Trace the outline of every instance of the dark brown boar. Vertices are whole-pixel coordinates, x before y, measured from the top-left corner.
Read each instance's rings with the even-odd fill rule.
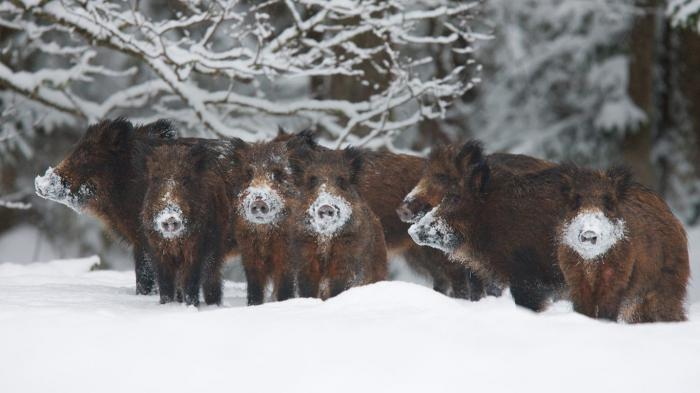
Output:
[[[148,249],[156,273],[161,303],[171,302],[176,299],[190,305],[199,305],[199,291],[202,286],[206,304],[220,304],[222,295],[221,267],[226,248],[230,222],[230,203],[223,171],[219,162],[211,153],[204,142],[193,144],[185,144],[175,141],[156,145],[138,145],[139,154],[142,158],[147,187],[141,214],[142,227],[146,237]]]
[[[249,305],[261,304],[264,300],[265,287],[268,281],[272,281],[274,297],[278,300],[286,300],[294,295],[294,276],[287,263],[287,257],[289,246],[287,222],[289,214],[288,201],[296,197],[297,191],[293,183],[291,168],[289,168],[287,142],[270,142],[249,144],[237,139],[233,151],[234,171],[230,172],[229,179],[234,209],[237,213],[234,217],[234,231],[241,255],[247,282],[247,297]]]
[[[532,174],[517,175],[504,171],[498,176],[491,177],[491,167],[485,158],[480,143],[471,142],[454,156],[448,158],[459,171],[460,179],[455,186],[449,188],[440,204],[411,226],[409,233],[416,242],[442,250],[452,258],[466,264],[484,278],[509,286],[516,304],[538,311],[545,307],[547,299],[565,290],[564,279],[555,257],[554,234],[564,204],[560,189],[560,182],[549,179],[548,173],[557,169],[550,169]]]
[[[414,156],[383,151],[377,152],[362,150],[362,167],[358,175],[357,190],[381,222],[389,254],[401,254],[409,265],[419,273],[428,275],[433,278],[433,287],[436,291],[456,297],[477,300],[484,295],[483,286],[479,278],[463,265],[451,262],[440,252],[429,248],[419,246],[410,240],[407,232],[409,224],[401,221],[395,212],[403,197],[417,184],[425,165],[425,159]],[[306,131],[296,135],[298,143],[304,142],[313,150],[329,150],[316,145],[312,132]],[[292,136],[281,131],[276,140],[289,141]],[[336,152],[340,157],[343,151]]]
[[[175,132],[169,122],[163,120],[136,127],[126,119],[120,118],[115,120],[105,120],[90,126],[69,155],[61,161],[55,169],[50,167],[43,176],[38,176],[35,181],[36,193],[40,196],[66,205],[79,213],[87,212],[99,218],[114,233],[126,242],[133,245],[133,249],[136,278],[136,290],[138,294],[149,294],[154,288],[154,276],[145,251],[145,240],[140,229],[139,213],[142,205],[145,189],[145,182],[132,165],[134,144],[138,142],[155,142],[160,139],[171,139],[175,137]]]
[[[420,219],[423,215],[439,204],[449,187],[458,182],[462,175],[453,162],[459,153],[469,151],[467,146],[476,142],[470,141],[464,144],[443,145],[432,148],[416,186],[404,197],[402,202],[396,210],[398,216],[403,222],[413,223]],[[546,169],[553,168],[556,164],[524,155],[517,154],[495,153],[486,156],[486,160],[492,171],[492,176],[497,176],[501,170],[516,174],[535,173]]]
[[[337,295],[348,288],[384,280],[387,273],[387,259],[383,228],[380,221],[360,195],[358,183],[364,154],[357,150],[348,147],[339,154],[335,151],[320,151],[312,152],[307,149],[294,150],[290,159],[300,195],[294,202],[290,223],[291,234],[290,251],[293,266],[298,270],[299,296],[328,298]]]
[[[558,230],[559,245],[557,249],[558,260],[568,285],[575,310],[590,317],[624,321],[629,323],[685,320],[684,302],[689,274],[689,261],[686,236],[682,224],[677,220],[661,197],[632,180],[628,171],[617,168],[606,171],[589,170],[569,166],[562,168],[563,191],[567,201],[567,212]]]

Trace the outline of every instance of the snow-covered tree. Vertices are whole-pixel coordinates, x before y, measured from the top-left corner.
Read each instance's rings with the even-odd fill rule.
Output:
[[[477,54],[485,61],[484,82],[480,88],[475,101],[462,108],[474,134],[488,142],[491,148],[538,154],[557,159],[575,158],[599,162],[599,158],[608,157],[608,148],[647,119],[645,113],[635,105],[628,92],[629,78],[629,58],[620,45],[630,28],[635,12],[632,1],[579,1],[557,0],[523,1],[490,0],[485,3],[487,16],[493,21],[495,40],[482,45],[484,49]]]
[[[471,62],[461,63],[442,76],[425,71],[432,58],[412,57],[411,47],[427,45],[445,46],[458,53],[470,53],[474,38],[470,30],[471,12],[479,3],[470,1],[426,0],[409,2],[392,0],[273,0],[258,2],[235,0],[205,1],[86,1],[76,0],[32,1],[11,0],[0,5],[0,26],[9,34],[3,43],[6,51],[0,64],[0,83],[18,95],[39,103],[49,110],[86,122],[123,113],[144,120],[168,117],[202,132],[258,139],[277,129],[276,124],[292,118],[301,125],[320,128],[338,145],[351,141],[360,144],[425,119],[442,116],[450,103],[472,87]],[[344,87],[363,92],[359,101],[317,94],[314,82],[326,78],[345,78],[351,82]],[[422,26],[439,24],[441,34],[433,35]]]
[[[700,31],[700,0],[669,0],[667,6],[667,13],[671,19],[674,26],[685,26]]]

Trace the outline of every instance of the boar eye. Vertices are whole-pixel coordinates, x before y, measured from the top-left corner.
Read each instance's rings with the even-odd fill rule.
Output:
[[[318,178],[315,176],[311,176],[308,180],[308,188],[311,189],[315,187],[318,183]]]
[[[444,196],[444,201],[448,204],[458,204],[460,201],[461,197],[459,193],[453,192],[449,192]]]
[[[576,194],[574,200],[574,209],[576,210],[580,208],[581,207],[582,199],[580,194]]]
[[[252,169],[248,168],[245,173],[246,179],[249,181],[253,179],[253,176],[254,174]]]
[[[284,180],[284,176],[285,176],[284,172],[278,169],[276,169],[272,171],[272,180],[280,182]]]
[[[336,178],[336,184],[343,190],[347,190],[348,186],[348,182],[344,177],[340,177],[340,176]]]
[[[612,211],[614,208],[614,202],[612,196],[608,195],[603,196],[603,200],[604,208],[609,211]]]
[[[443,185],[449,185],[449,181],[450,181],[449,177],[446,174],[440,173],[434,176],[437,182],[438,182]]]

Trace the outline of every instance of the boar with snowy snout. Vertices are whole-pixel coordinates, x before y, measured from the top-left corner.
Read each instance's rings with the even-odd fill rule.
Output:
[[[558,260],[568,285],[575,310],[590,317],[631,323],[685,320],[684,302],[689,274],[689,261],[686,236],[683,226],[674,216],[666,204],[658,195],[633,181],[628,170],[617,168],[606,171],[588,170],[565,165],[562,169],[562,191],[567,201],[568,212],[559,229]]]
[[[199,303],[199,292],[201,286],[206,304],[220,304],[222,295],[221,267],[228,242],[230,219],[230,202],[221,164],[204,143],[187,144],[165,143],[155,146],[143,144],[137,145],[137,161],[147,180],[147,188],[141,214],[141,223],[147,239],[148,250],[156,273],[161,303],[167,303],[176,300],[196,307]]]
[[[453,144],[436,146],[431,150],[419,181],[411,191],[405,197],[396,210],[397,215],[403,222],[411,224],[415,223],[424,215],[438,205],[451,185],[457,183],[462,175],[454,164],[454,159],[464,145]],[[516,174],[532,173],[554,167],[553,163],[524,155],[500,153],[496,153],[486,156],[486,161],[493,170],[492,176],[498,177],[500,171]],[[454,283],[460,275],[454,270],[462,265],[449,261],[445,268]],[[486,281],[484,285],[487,293],[493,295],[500,295],[502,289],[494,283]],[[481,281],[472,279],[470,296],[471,300],[478,300],[478,290]]]
[[[349,288],[385,280],[387,272],[387,260],[385,239],[381,223],[358,192],[357,183],[362,164],[362,153],[350,147],[342,151],[312,151],[301,146],[291,151],[290,162],[301,197],[295,201],[290,222],[292,237],[290,252],[293,266],[298,270],[298,284],[300,297],[320,297],[324,299],[335,296]]]
[[[145,248],[145,241],[140,226],[140,213],[146,186],[145,180],[133,166],[132,161],[135,143],[155,143],[160,140],[175,138],[175,132],[169,122],[162,120],[141,126],[134,127],[128,120],[121,118],[114,120],[105,120],[90,126],[69,155],[61,161],[55,169],[50,167],[43,176],[37,176],[35,183],[36,192],[39,196],[65,205],[79,213],[87,212],[98,217],[114,233],[133,247],[136,278],[136,293],[141,294],[150,294],[155,288],[154,276]]]
[[[402,154],[396,154],[385,151],[374,151],[362,150],[362,167],[357,177],[357,189],[360,195],[376,215],[382,224],[388,253],[401,255],[413,270],[421,274],[429,276],[433,279],[433,290],[456,297],[477,300],[483,296],[484,292],[481,280],[466,267],[448,260],[442,253],[429,247],[423,247],[412,242],[407,232],[409,224],[400,220],[396,213],[396,208],[401,202],[403,198],[416,184],[420,178],[425,162],[423,158]],[[305,141],[309,148],[316,151],[326,151],[328,150],[316,144],[312,132],[304,131],[295,135],[299,142]],[[294,136],[281,131],[276,140],[285,141]],[[335,153],[342,154],[342,150]]]
[[[234,231],[241,255],[247,283],[247,300],[249,305],[257,305],[263,303],[266,283],[271,280],[273,288],[273,296],[279,301],[285,300],[294,296],[294,274],[290,269],[287,258],[289,244],[287,223],[289,215],[288,202],[297,197],[297,190],[293,182],[289,161],[287,144],[295,143],[296,137],[284,142],[266,142],[249,144],[239,139],[233,140],[233,166],[238,168],[230,173],[230,179],[233,210],[238,213],[234,215]]]
[[[548,180],[547,173],[557,168],[531,174],[518,175],[502,170],[498,176],[492,176],[491,166],[485,159],[480,143],[472,141],[464,145],[450,160],[460,173],[460,180],[448,189],[440,204],[427,213],[408,230],[416,243],[440,249],[452,258],[469,266],[484,278],[509,287],[516,304],[537,311],[543,310],[549,298],[560,295],[565,288],[563,276],[555,258],[554,235],[563,203],[558,182]]]

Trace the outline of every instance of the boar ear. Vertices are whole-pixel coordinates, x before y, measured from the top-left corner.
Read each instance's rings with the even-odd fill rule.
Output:
[[[318,146],[315,139],[315,133],[308,129],[306,129],[290,137],[286,142],[286,148],[290,151],[316,150]]]
[[[616,190],[616,195],[619,200],[623,199],[626,195],[633,183],[633,176],[629,168],[622,166],[616,166],[611,168],[606,171],[606,175],[612,182]]]
[[[344,155],[346,159],[349,164],[350,176],[350,180],[349,178],[351,184],[357,184],[358,180],[363,164],[363,159],[362,152],[359,148],[349,147],[344,150]]]
[[[109,123],[109,132],[105,133],[107,140],[103,141],[107,143],[110,150],[115,151],[122,150],[128,148],[130,139],[132,138],[134,128],[131,122],[125,118],[121,117],[114,120]]]
[[[562,163],[557,170],[559,181],[559,186],[561,193],[566,200],[574,200],[574,179],[578,170],[576,165],[572,163]]]
[[[177,132],[171,121],[164,119],[160,119],[142,127],[146,137],[153,139],[162,139],[169,140],[177,138]]]
[[[479,193],[483,193],[490,179],[490,169],[487,163],[483,160],[474,165],[470,175],[469,182],[470,187],[473,192]]]
[[[228,139],[228,141],[231,147],[230,156],[233,163],[237,165],[242,165],[242,153],[247,150],[250,146],[248,143],[241,139],[236,137],[232,137]]]
[[[482,143],[477,140],[470,140],[464,144],[455,158],[454,164],[459,171],[466,174],[471,166],[475,165],[483,161],[483,150]]]
[[[138,173],[146,173],[146,165],[148,158],[151,154],[153,150],[153,146],[147,141],[137,139],[134,143],[131,160],[133,166]]]
[[[199,173],[203,172],[212,167],[214,160],[214,156],[213,152],[208,149],[204,144],[198,143],[192,147],[191,154],[192,161],[195,172]]]
[[[278,139],[286,139],[290,134],[286,132],[284,128],[282,126],[278,126],[277,140]]]

